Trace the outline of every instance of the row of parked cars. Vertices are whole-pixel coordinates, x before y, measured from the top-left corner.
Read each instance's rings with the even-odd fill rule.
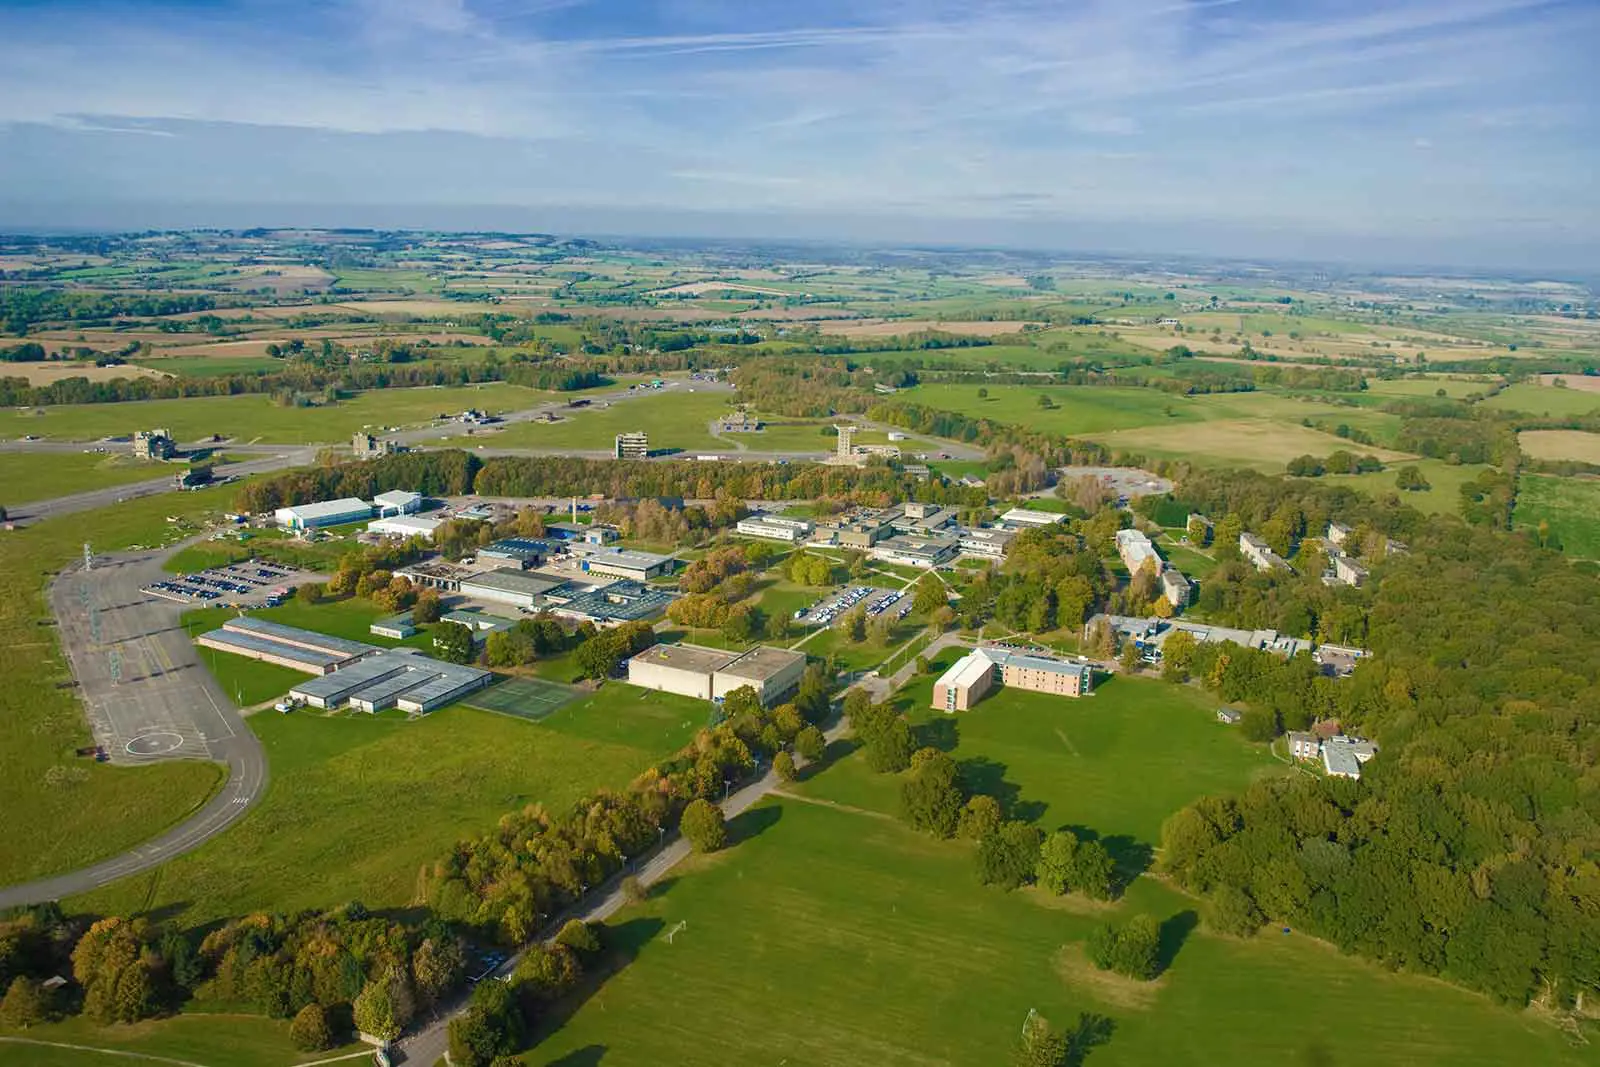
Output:
[[[262,586],[282,581],[291,574],[287,569],[253,559],[248,561],[210,568],[204,571],[154,583],[145,588],[145,592],[170,599],[192,601],[214,601],[226,594],[237,595],[251,595]]]
[[[839,616],[849,611],[859,604],[881,593],[881,591],[865,586],[849,588],[820,602],[809,609],[804,609],[796,614],[796,619],[804,617],[809,613],[811,622],[826,626]],[[869,608],[872,613],[877,613]]]

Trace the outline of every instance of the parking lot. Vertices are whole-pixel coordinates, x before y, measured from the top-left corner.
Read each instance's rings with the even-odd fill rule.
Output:
[[[912,603],[904,591],[882,589],[869,586],[851,586],[824,597],[810,608],[797,612],[794,618],[808,626],[830,626],[856,607],[864,607],[868,619],[876,618],[887,613],[896,619],[904,618],[910,612]]]
[[[185,604],[225,601],[230,604],[257,606],[263,604],[271,607],[288,595],[289,586],[296,578],[295,572],[282,566],[254,559],[216,567],[200,572],[152,582],[140,590],[150,595]]]

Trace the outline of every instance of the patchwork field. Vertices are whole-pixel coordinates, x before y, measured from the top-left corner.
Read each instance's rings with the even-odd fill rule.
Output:
[[[1406,459],[1406,454],[1372,446],[1355,446],[1342,438],[1292,423],[1252,419],[1210,421],[1199,425],[1186,425],[1180,430],[1149,428],[1090,434],[1091,438],[1114,449],[1218,465],[1249,467],[1271,473],[1281,473],[1287,461],[1304,454],[1323,456],[1340,448],[1375,454],[1386,462]]]
[[[711,436],[707,428],[711,420],[730,411],[728,393],[691,393],[681,387],[645,396],[612,402],[606,407],[573,409],[558,423],[519,422],[498,430],[480,431],[470,436],[449,436],[450,443],[461,447],[518,448],[556,448],[586,451],[611,450],[616,434],[641,429],[649,434],[651,449],[676,448],[688,451],[727,451],[731,445]],[[746,441],[749,448],[761,448],[756,442],[762,435],[730,435]]]
[[[1561,430],[1522,431],[1517,437],[1522,450],[1536,459],[1553,460],[1569,460],[1596,464],[1600,464],[1600,434],[1589,432]]]
[[[1068,435],[1081,436],[1138,427],[1197,421],[1200,417],[1186,399],[1147,389],[1076,386],[1033,386],[999,385],[986,387],[939,383],[920,386],[903,394],[911,402]],[[1040,397],[1049,397],[1052,407],[1040,407]],[[984,388],[986,396],[977,395]]]
[[[1558,535],[1565,553],[1577,558],[1600,560],[1600,479],[1576,476],[1564,477],[1525,475],[1518,480],[1518,495],[1514,519],[1517,527],[1537,529],[1541,522],[1547,522],[1551,531]]]
[[[185,927],[260,909],[291,911],[359,899],[372,908],[402,908],[423,898],[429,866],[458,838],[487,830],[501,814],[536,802],[559,810],[598,786],[620,787],[683,742],[683,707],[617,683],[589,704],[572,704],[537,724],[457,705],[413,721],[387,714],[258,713],[247,720],[267,749],[271,780],[265,799],[227,834],[149,874],[136,876],[71,902],[79,910],[125,914],[160,908]]]
[[[361,393],[330,406],[299,408],[276,405],[267,395],[202,397],[5,410],[0,413],[0,437],[32,434],[60,440],[93,440],[157,426],[170,429],[179,441],[193,441],[216,433],[246,441],[294,444],[346,442],[354,431],[375,426],[425,424],[441,414],[455,414],[471,407],[497,412],[527,408],[552,399],[553,394],[500,383],[475,386],[380,390]]]

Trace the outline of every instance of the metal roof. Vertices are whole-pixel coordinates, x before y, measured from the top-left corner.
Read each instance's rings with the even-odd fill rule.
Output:
[[[344,661],[347,656],[312,650],[284,643],[250,633],[226,629],[217,629],[200,635],[207,641],[236,648],[242,653],[253,652],[266,653],[320,670]]]
[[[253,616],[240,616],[227,620],[223,628],[230,631],[245,631],[279,642],[297,643],[315,649],[337,654],[343,659],[377,651],[377,646],[278,623],[270,620]]]
[[[354,514],[363,512],[370,514],[373,508],[371,504],[357,498],[342,498],[333,500],[290,506],[278,509],[279,512],[289,512],[302,521]]]

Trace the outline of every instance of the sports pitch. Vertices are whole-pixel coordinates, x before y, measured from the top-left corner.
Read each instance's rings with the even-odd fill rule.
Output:
[[[511,678],[478,692],[465,701],[466,705],[482,710],[521,718],[536,722],[542,720],[577,697],[580,691],[572,687],[539,679]]]

